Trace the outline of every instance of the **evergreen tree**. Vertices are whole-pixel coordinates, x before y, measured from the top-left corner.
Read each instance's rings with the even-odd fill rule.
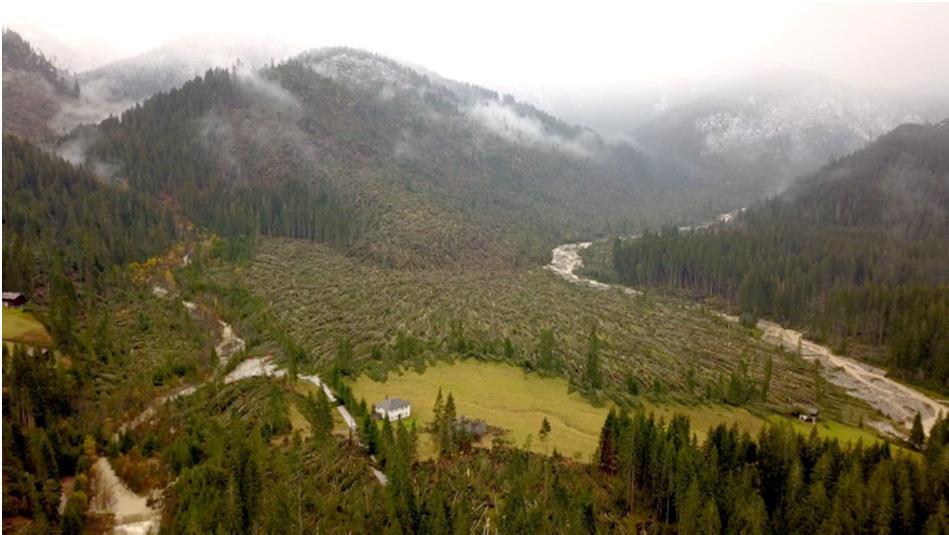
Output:
[[[678,508],[678,523],[677,528],[679,533],[683,535],[694,535],[702,532],[701,525],[703,511],[703,501],[697,481],[693,481],[689,486]]]
[[[615,474],[618,466],[616,437],[617,433],[616,424],[616,416],[615,412],[612,408],[608,414],[600,435],[597,459],[599,469],[608,474]]]
[[[603,384],[602,374],[600,368],[600,362],[599,349],[600,343],[596,331],[596,327],[593,326],[588,337],[587,358],[585,372],[585,386],[591,390],[597,390],[602,388]]]
[[[917,411],[914,417],[910,435],[910,442],[916,449],[921,449],[925,441],[925,435],[922,424],[920,413]]]
[[[706,502],[699,525],[700,533],[710,535],[722,533],[720,514],[714,498],[709,498]]]
[[[315,426],[316,433],[328,436],[332,432],[333,424],[332,409],[328,398],[321,388],[317,395]]]
[[[551,427],[548,419],[544,416],[538,435],[541,441],[546,445],[551,431]]]
[[[451,457],[457,448],[457,433],[456,428],[457,417],[455,404],[452,393],[450,391],[446,400],[438,433],[438,442],[440,455],[443,457]]]
[[[766,363],[763,383],[762,385],[761,394],[762,400],[767,401],[768,394],[770,390],[770,386],[772,378],[773,370],[773,358],[769,353]]]
[[[554,335],[552,330],[548,329],[543,329],[540,334],[540,338],[538,350],[538,366],[541,370],[548,371],[556,371],[558,367],[554,354]]]
[[[360,427],[360,440],[366,448],[369,454],[373,455],[379,452],[379,431],[371,415],[368,414],[363,417]]]

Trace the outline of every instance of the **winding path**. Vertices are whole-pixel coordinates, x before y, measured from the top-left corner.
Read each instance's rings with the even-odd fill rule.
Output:
[[[318,375],[314,374],[312,375],[302,375],[298,377],[301,379],[307,381],[322,389],[328,400],[332,403],[336,403],[338,400],[328,385],[320,379]],[[343,403],[336,405],[337,410],[347,426],[352,432],[356,432],[357,426],[356,422]]]
[[[796,351],[800,342],[802,357],[809,360],[820,360],[828,381],[843,388],[851,395],[864,401],[903,427],[903,432],[910,428],[916,412],[920,413],[924,430],[928,434],[940,414],[949,413],[946,406],[918,391],[886,377],[885,370],[845,357],[834,354],[829,348],[804,339],[802,333],[767,320],[759,320],[757,327],[763,331],[762,341]],[[577,275],[575,271],[584,265],[579,253],[590,246],[592,242],[562,244],[553,249],[551,262],[545,267],[569,282],[602,290],[617,287]],[[877,423],[876,428],[888,433],[899,434],[894,427],[884,423]],[[718,221],[726,223],[734,217],[734,213],[719,216]],[[738,322],[737,317],[719,313],[719,316],[731,322]],[[642,294],[637,290],[623,286],[624,292],[631,295]]]

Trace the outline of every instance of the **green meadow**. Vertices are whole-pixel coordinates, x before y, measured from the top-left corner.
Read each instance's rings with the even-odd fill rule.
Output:
[[[376,381],[366,375],[360,376],[352,385],[355,397],[364,399],[370,405],[388,396],[406,399],[412,404],[412,417],[406,424],[414,423],[423,428],[431,422],[434,402],[440,387],[446,397],[449,392],[453,395],[459,415],[486,420],[488,425],[505,430],[506,439],[522,447],[530,435],[530,449],[538,453],[557,450],[566,456],[588,461],[596,449],[601,428],[610,405],[595,406],[578,393],[569,391],[567,381],[558,377],[546,377],[504,364],[465,359],[453,362],[441,361],[429,366],[422,372],[410,370],[389,374],[384,382]],[[689,417],[693,432],[701,442],[710,428],[719,424],[736,425],[739,430],[755,435],[767,425],[790,425],[794,430],[806,434],[815,428],[821,436],[838,439],[842,442],[871,444],[883,440],[871,431],[828,420],[812,425],[775,414],[762,417],[745,409],[719,404],[702,404],[662,403],[641,399],[642,409],[668,421],[676,413]],[[422,458],[432,458],[434,450],[427,433],[420,433],[419,453]],[[545,416],[553,428],[547,445],[538,440],[538,432]],[[485,438],[479,446],[490,447],[491,438]]]
[[[608,406],[595,407],[578,394],[568,392],[568,382],[561,378],[543,377],[509,365],[468,360],[460,360],[453,363],[443,361],[427,367],[424,372],[406,371],[400,374],[390,373],[385,382],[376,382],[363,374],[352,386],[355,396],[364,399],[371,405],[387,396],[404,398],[411,402],[413,419],[422,427],[431,421],[434,402],[440,387],[447,398],[448,392],[453,395],[459,415],[485,420],[489,425],[507,430],[506,438],[519,446],[531,435],[531,450],[544,453],[545,445],[536,437],[545,416],[552,427],[548,446],[551,451],[555,448],[563,454],[588,460],[596,448],[600,429],[608,411]],[[432,456],[432,448],[427,435],[423,433],[419,451],[422,457]]]
[[[3,307],[2,312],[2,337],[4,341],[29,345],[49,346],[52,344],[52,340],[45,327],[28,312],[22,310]]]

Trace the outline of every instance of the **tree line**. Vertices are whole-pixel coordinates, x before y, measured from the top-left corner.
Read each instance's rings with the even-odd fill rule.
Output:
[[[643,507],[664,524],[675,523],[678,533],[945,533],[949,526],[949,422],[942,418],[933,428],[920,461],[905,454],[895,455],[887,443],[842,447],[837,440],[820,438],[815,428],[807,437],[786,426],[768,426],[756,438],[723,425],[712,428],[703,444],[697,442],[687,419],[679,414],[667,423],[648,415],[610,412],[602,428],[596,461],[597,470],[608,478],[613,498],[620,509],[632,512]]]

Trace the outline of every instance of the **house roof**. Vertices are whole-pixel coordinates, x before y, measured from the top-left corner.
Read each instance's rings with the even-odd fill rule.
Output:
[[[8,292],[4,291],[3,293],[2,291],[2,299],[5,300],[11,300],[20,298],[24,297],[22,293],[16,292]]]
[[[396,398],[386,398],[385,400],[374,405],[377,409],[380,408],[388,412],[408,407],[411,405],[407,400]]]

